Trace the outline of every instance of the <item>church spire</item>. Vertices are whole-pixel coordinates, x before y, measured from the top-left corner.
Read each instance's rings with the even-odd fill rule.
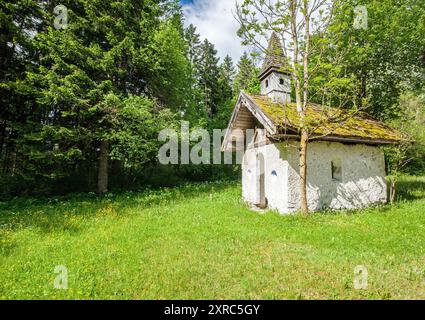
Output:
[[[285,63],[286,57],[283,50],[281,42],[277,33],[273,32],[269,40],[268,47],[266,54],[265,60],[263,64],[262,69],[260,76],[260,79],[272,69],[279,71],[284,67]]]
[[[265,59],[259,78],[261,82],[261,94],[269,96],[273,101],[281,103],[290,103],[291,81],[290,74],[285,70],[286,62],[286,57],[281,42],[277,33],[273,32],[269,41]]]

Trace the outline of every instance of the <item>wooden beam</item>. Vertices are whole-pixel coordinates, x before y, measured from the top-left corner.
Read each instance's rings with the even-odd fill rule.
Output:
[[[378,145],[396,145],[400,143],[399,141],[380,139],[369,139],[357,137],[353,137],[331,136],[314,136],[314,135],[310,138],[310,142],[315,141],[328,141],[332,142],[351,143],[361,144]],[[293,140],[299,140],[301,136],[292,134],[279,134],[271,136],[274,140],[281,141],[286,139]]]

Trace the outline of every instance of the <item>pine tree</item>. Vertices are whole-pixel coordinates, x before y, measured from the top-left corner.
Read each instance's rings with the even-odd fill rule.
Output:
[[[226,55],[226,56],[223,61],[223,62],[220,66],[220,79],[219,79],[222,95],[222,101],[226,101],[233,98],[233,85],[236,73],[232,58],[228,55]]]
[[[31,113],[34,103],[34,90],[23,82],[26,70],[32,69],[33,63],[31,59],[34,54],[29,31],[33,31],[39,29],[39,19],[41,15],[37,1],[9,0],[0,1],[0,174],[14,174],[19,173],[18,163],[22,163],[18,153],[19,136],[26,124],[26,117]]]
[[[165,127],[174,127],[178,118],[184,117],[201,127],[205,127],[227,110],[224,102],[231,94],[232,62],[227,58],[220,68],[215,47],[207,41],[202,44],[194,26],[184,29],[178,0],[102,0],[59,1],[51,0],[3,0],[0,5],[0,174],[17,175],[13,178],[36,182],[36,189],[48,192],[59,185],[65,189],[68,185],[63,179],[74,182],[74,188],[60,191],[79,191],[91,189],[93,172],[97,174],[98,191],[102,193],[108,190],[109,170],[112,166],[124,170],[140,169],[156,162],[158,131]],[[55,29],[54,22],[57,15],[53,10],[59,3],[68,9],[68,26],[63,29]],[[28,192],[33,191],[28,183]]]
[[[254,62],[245,51],[238,63],[237,68],[238,66],[238,72],[235,79],[234,84],[234,91],[238,94],[241,90],[253,93],[260,93],[260,83],[258,79],[259,72],[259,68],[256,67]]]
[[[204,103],[205,108],[211,117],[212,117],[217,113],[219,104],[221,99],[220,94],[220,87],[219,82],[220,70],[218,65],[219,59],[217,56],[217,52],[214,47],[215,46],[206,39],[201,46],[201,58],[199,64],[199,81],[200,87],[203,93]]]
[[[218,109],[217,113],[211,121],[210,126],[213,129],[221,128],[222,129],[226,127],[234,106],[235,104],[235,98],[233,88],[233,83],[235,76],[235,68],[231,57],[227,55],[224,59],[220,66],[219,89],[219,94]]]
[[[193,68],[195,68],[198,63],[199,63],[201,51],[200,49],[201,45],[200,36],[196,31],[196,27],[192,24],[190,24],[185,31],[185,41],[186,39],[188,45],[187,54],[190,63]]]
[[[61,1],[69,9],[69,26],[65,29],[57,30],[50,25],[46,30],[36,35],[34,44],[41,54],[40,65],[34,72],[28,73],[27,83],[38,89],[38,119],[34,119],[32,130],[26,134],[25,153],[35,168],[43,168],[43,175],[56,176],[69,170],[82,161],[95,162],[98,157],[98,191],[102,193],[108,191],[108,161],[111,155],[129,165],[133,162],[143,163],[149,160],[142,153],[150,154],[155,147],[153,142],[155,138],[148,126],[160,130],[161,124],[158,106],[167,106],[177,111],[183,102],[187,84],[187,60],[185,54],[185,43],[178,22],[179,11],[174,16],[164,1],[148,0],[142,2],[135,0],[116,1],[112,0],[96,1],[86,0],[78,1]],[[133,97],[139,98],[139,105],[135,107]],[[151,102],[154,98],[158,103],[156,107]],[[137,128],[131,123],[138,123]]]
[[[193,24],[189,25],[185,31],[185,39],[187,43],[187,58],[189,62],[189,70],[188,75],[189,87],[188,98],[186,102],[185,118],[192,122],[197,122],[207,117],[206,110],[202,108],[203,102],[203,90],[200,85],[200,71],[201,47],[200,35],[196,32],[196,28]]]

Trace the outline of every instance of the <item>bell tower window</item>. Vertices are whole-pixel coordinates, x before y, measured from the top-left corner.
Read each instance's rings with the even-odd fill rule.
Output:
[[[269,41],[269,44],[259,78],[261,82],[261,94],[270,98],[275,102],[285,104],[290,103],[291,85],[290,74],[283,70],[286,70],[287,60],[282,46],[281,37],[274,31]]]

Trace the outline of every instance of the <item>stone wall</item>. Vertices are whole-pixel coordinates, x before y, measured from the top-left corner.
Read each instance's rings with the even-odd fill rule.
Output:
[[[377,147],[364,145],[349,145],[333,142],[310,142],[308,152],[308,192],[309,206],[311,210],[318,210],[326,208],[337,209],[357,209],[387,202],[387,190],[385,178],[385,165],[383,151]],[[257,154],[262,153],[265,160],[265,191],[269,208],[285,214],[299,210],[299,167],[298,148],[297,143],[279,143],[248,150],[245,154],[243,165],[243,197],[247,202],[254,203],[258,202]],[[340,180],[332,179],[332,161],[341,165],[342,170]]]

